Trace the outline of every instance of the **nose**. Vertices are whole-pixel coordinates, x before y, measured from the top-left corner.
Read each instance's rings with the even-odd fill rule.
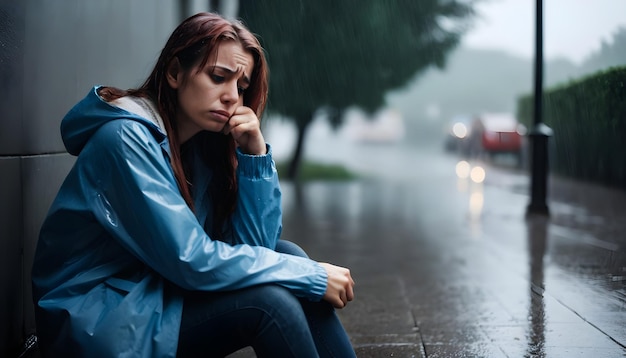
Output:
[[[224,87],[224,91],[222,95],[222,101],[225,103],[230,103],[237,102],[239,97],[238,86],[238,85],[236,81],[230,81],[226,83]]]

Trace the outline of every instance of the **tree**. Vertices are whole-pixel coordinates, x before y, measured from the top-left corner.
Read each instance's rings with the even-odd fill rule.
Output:
[[[597,71],[606,69],[610,67],[618,66],[622,66],[626,64],[626,27],[620,27],[613,34],[612,42],[608,43],[603,40],[600,49],[588,56],[582,64],[580,71],[580,75],[587,75]]]
[[[383,106],[387,91],[401,87],[423,70],[432,65],[443,68],[446,54],[456,46],[473,13],[470,0],[397,0],[391,1],[369,0],[318,0],[314,1],[294,0],[241,0],[238,14],[249,28],[258,35],[267,52],[270,69],[270,96],[268,111],[282,115],[294,121],[297,127],[298,137],[287,175],[291,179],[296,179],[308,127],[318,110],[325,110],[332,124],[336,126],[341,123],[343,113],[348,107],[357,106],[370,113]]]

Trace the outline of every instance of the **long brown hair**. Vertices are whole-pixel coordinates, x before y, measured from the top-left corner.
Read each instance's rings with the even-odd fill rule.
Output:
[[[265,108],[268,92],[268,68],[263,50],[257,38],[239,21],[229,21],[214,13],[203,12],[187,18],[174,30],[163,49],[150,75],[140,88],[125,91],[110,87],[102,88],[99,94],[107,101],[128,95],[146,97],[156,102],[159,112],[163,119],[169,141],[171,156],[170,160],[179,189],[187,205],[194,211],[194,206],[188,179],[189,174],[181,156],[181,145],[178,141],[177,116],[178,101],[176,90],[171,88],[167,82],[166,75],[169,64],[175,59],[179,61],[182,71],[188,72],[195,67],[199,71],[205,66],[212,53],[217,50],[218,44],[225,40],[238,41],[244,49],[253,55],[254,65],[249,86],[244,93],[244,104],[254,110],[259,120]],[[235,172],[237,164],[234,140],[229,136],[203,131],[194,137],[193,141],[202,149],[199,154],[207,165],[213,170],[209,193],[213,201],[213,229],[211,234],[221,237],[223,226],[235,210],[238,186]]]

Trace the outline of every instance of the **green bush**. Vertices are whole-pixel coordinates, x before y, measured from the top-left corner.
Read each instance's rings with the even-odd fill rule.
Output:
[[[551,139],[550,167],[555,173],[580,179],[626,188],[626,149],[623,143],[626,139],[626,67],[619,67],[600,72],[566,84],[544,90],[542,115],[544,123],[553,129],[554,135]],[[520,121],[531,129],[533,122],[533,95],[526,95],[518,99],[517,117]]]
[[[344,181],[356,179],[358,176],[339,164],[326,164],[308,161],[304,161],[301,165],[299,176],[299,181],[312,181],[316,180],[323,181]],[[279,162],[281,163],[276,163],[278,173],[281,178],[286,178],[287,169],[289,163]]]

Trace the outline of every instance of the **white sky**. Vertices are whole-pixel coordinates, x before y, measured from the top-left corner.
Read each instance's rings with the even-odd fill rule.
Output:
[[[620,26],[626,27],[626,0],[543,0],[543,50],[545,58],[565,57],[575,62],[579,63],[592,52],[599,49],[602,40],[611,42],[614,34]],[[501,49],[513,54],[531,58],[535,55],[535,0],[482,0],[477,6],[478,16],[472,29],[464,36],[463,43],[466,47],[486,49]]]

